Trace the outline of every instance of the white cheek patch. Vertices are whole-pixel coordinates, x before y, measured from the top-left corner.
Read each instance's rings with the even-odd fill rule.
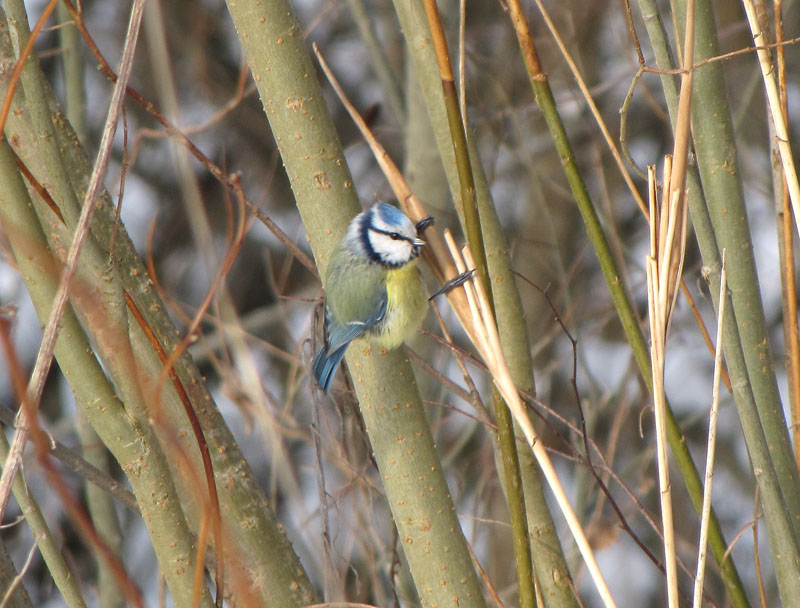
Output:
[[[381,259],[385,264],[399,265],[407,263],[412,257],[412,244],[403,239],[392,239],[387,235],[370,231],[369,238],[374,251]]]

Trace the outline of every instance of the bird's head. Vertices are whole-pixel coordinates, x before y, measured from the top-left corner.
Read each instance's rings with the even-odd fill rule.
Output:
[[[420,248],[426,243],[418,237],[416,227],[408,217],[400,210],[384,202],[378,202],[369,209],[356,217],[351,225],[354,237],[358,239],[361,249],[371,260],[390,267],[399,267],[409,262],[418,256]]]

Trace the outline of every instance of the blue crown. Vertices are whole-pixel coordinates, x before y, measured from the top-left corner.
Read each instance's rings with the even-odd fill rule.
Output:
[[[395,207],[385,202],[380,202],[375,205],[376,213],[385,224],[396,226],[401,226],[406,223],[410,222],[407,216],[401,211]]]

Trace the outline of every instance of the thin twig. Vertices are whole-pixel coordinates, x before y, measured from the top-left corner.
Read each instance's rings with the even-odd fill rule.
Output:
[[[319,403],[317,397],[317,391],[313,391],[311,408],[312,412],[312,420],[311,433],[313,441],[315,460],[315,470],[320,508],[320,516],[323,554],[322,558],[323,566],[323,593],[326,600],[330,601],[334,582],[338,578],[332,553],[330,522],[328,511],[328,494],[325,482],[325,476],[320,434],[321,428],[319,413]]]
[[[118,501],[134,513],[140,513],[134,494],[128,490],[119,482],[83,458],[74,451],[56,440],[50,440],[50,454],[65,465],[72,472],[110,494]],[[0,423],[12,428],[15,423],[15,413],[7,407],[0,406]]]
[[[763,580],[759,550],[758,524],[759,520],[759,511],[760,497],[758,484],[755,488],[753,510],[752,526],[753,538],[753,545],[754,567],[757,578],[760,598],[762,608],[767,608],[766,592]]]
[[[11,601],[12,596],[17,588],[22,584],[22,579],[30,568],[33,558],[37,551],[37,544],[33,543],[27,557],[25,562],[10,584],[0,603],[0,608],[6,608]]]
[[[617,165],[619,171],[641,211],[647,216],[647,207],[628,171],[624,160],[617,147],[614,140],[603,119],[600,111],[593,99],[587,85],[546,9],[542,0],[536,0],[537,5],[547,26],[561,53],[568,65],[584,97],[610,151]],[[519,0],[511,0],[510,6],[514,5]]]
[[[650,66],[642,66],[645,72],[663,75],[680,75],[690,70],[695,71],[700,68],[710,64],[728,60],[743,55],[761,51],[767,51],[800,43],[800,37],[796,37],[779,42],[757,45],[743,48],[707,58],[691,65],[688,69],[683,67],[672,69],[655,68]]]
[[[630,153],[627,143],[628,109],[632,100],[635,89],[641,78],[644,73],[643,67],[641,66],[632,80],[627,93],[620,110],[620,118],[619,139],[621,152],[623,156],[635,173],[641,178],[647,180],[647,175],[636,163]]]
[[[442,317],[436,302],[431,302],[431,306],[437,319],[444,341],[450,348],[458,365],[469,391],[464,401],[470,402],[479,415],[486,423],[491,425],[492,416],[484,404],[472,378],[467,369],[461,351],[455,347],[452,337]]]

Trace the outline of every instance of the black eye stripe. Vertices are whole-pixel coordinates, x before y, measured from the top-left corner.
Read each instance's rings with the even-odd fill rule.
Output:
[[[392,232],[373,227],[369,227],[369,231],[370,230],[376,233],[385,235],[394,240],[404,240],[408,242],[413,244],[413,240],[411,238],[396,232]]]
[[[366,256],[370,261],[388,268],[398,268],[403,266],[418,257],[420,247],[417,243],[416,238],[394,231],[381,229],[371,224],[369,216],[365,214],[358,226],[358,243],[356,253]],[[399,256],[404,259],[393,259],[398,256],[399,252],[389,252],[388,244],[384,244],[385,247],[381,247],[382,251],[377,252],[370,233],[380,234],[396,241],[406,241],[411,246],[407,256]]]

